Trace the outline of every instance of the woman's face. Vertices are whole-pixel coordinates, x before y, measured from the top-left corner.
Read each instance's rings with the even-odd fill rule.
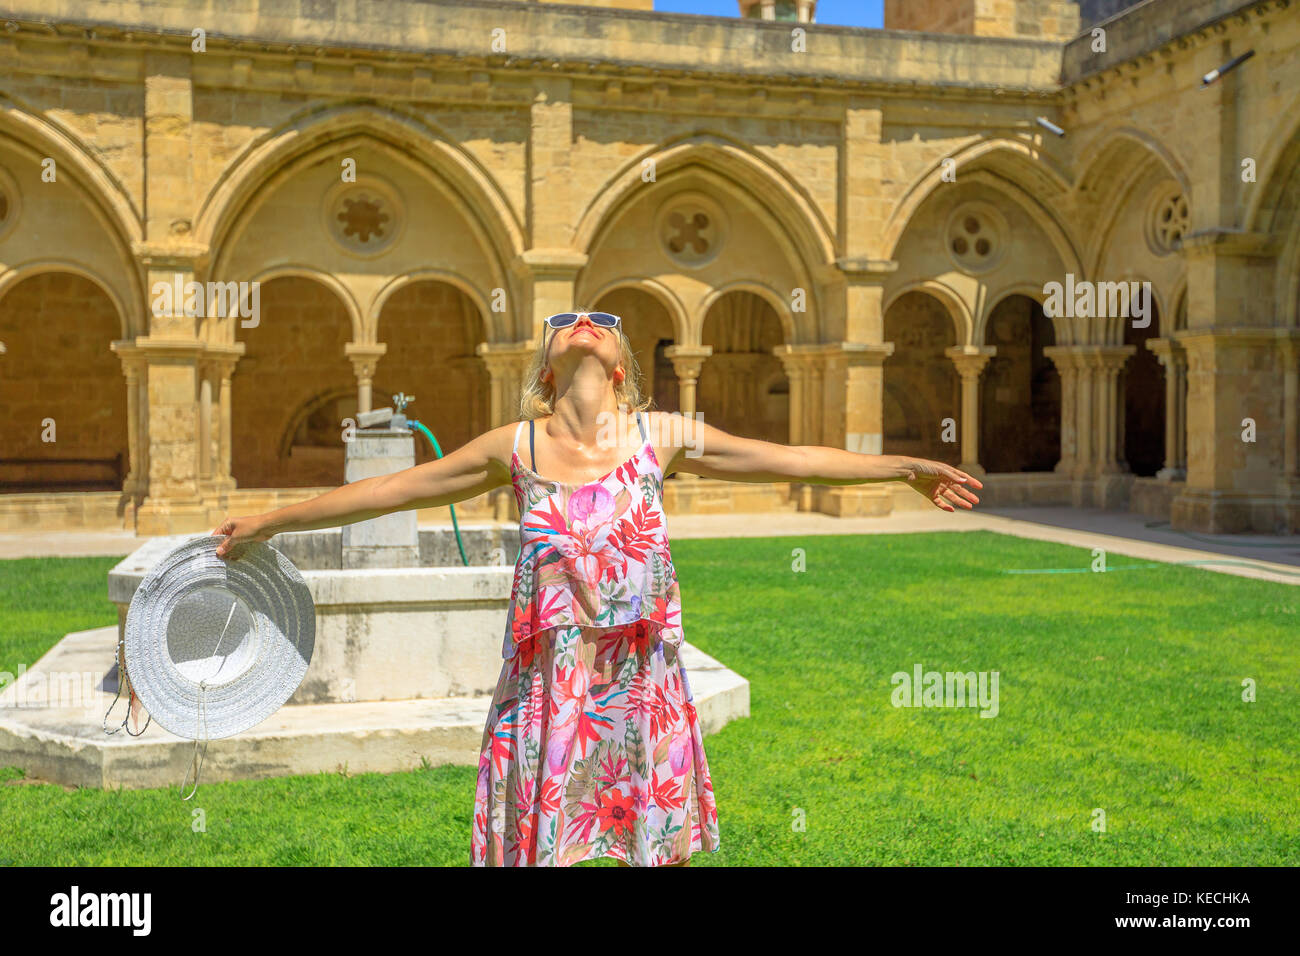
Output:
[[[613,375],[620,363],[620,331],[615,328],[605,328],[594,324],[587,313],[579,313],[578,319],[570,326],[557,330],[548,329],[547,360],[551,370],[557,372],[575,369],[583,358],[594,355],[600,359],[608,374]]]

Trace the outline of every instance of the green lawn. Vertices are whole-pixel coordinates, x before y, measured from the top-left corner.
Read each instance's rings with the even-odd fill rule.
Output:
[[[1300,863],[1300,754],[1300,645],[1300,589],[1188,567],[1133,568],[1147,562],[1111,556],[1112,573],[1013,575],[1007,569],[1089,567],[1090,551],[982,532],[967,533],[679,541],[673,545],[682,584],[686,637],[751,681],[751,716],[705,739],[720,815],[721,851],[696,857],[696,865],[940,864],[1220,865]],[[107,792],[22,783],[17,770],[0,770],[0,864],[467,864],[474,777],[472,767],[441,767],[391,775],[322,775],[246,783],[204,783],[191,803],[171,790]],[[0,671],[34,659],[65,631],[114,623],[103,576],[115,559],[0,561]],[[891,674],[924,670],[999,672],[999,714],[987,720],[975,709],[893,707]],[[206,833],[192,829],[193,803],[205,813]],[[1257,702],[1241,701],[1246,677],[1255,681]],[[806,571],[792,571],[795,548],[805,549]],[[1106,833],[1092,828],[1096,809],[1106,812]]]

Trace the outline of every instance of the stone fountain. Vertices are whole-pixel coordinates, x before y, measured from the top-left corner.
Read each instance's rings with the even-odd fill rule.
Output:
[[[262,723],[236,736],[209,741],[201,778],[207,782],[323,772],[390,772],[440,764],[476,765],[483,728],[501,665],[500,651],[519,541],[517,523],[460,525],[466,567],[451,528],[417,527],[415,512],[403,512],[337,529],[279,534],[269,541],[301,570],[317,607],[315,649],[307,675],[288,703]],[[108,597],[118,608],[119,626],[72,633],[0,692],[0,766],[22,766],[32,778],[80,786],[137,788],[180,785],[193,755],[193,743],[150,723],[138,737],[134,722],[125,733],[106,734],[101,722],[117,691],[116,647],[133,593],[156,562],[184,541],[202,534],[153,538],[108,572]],[[348,443],[345,478],[349,482],[411,466],[414,462],[413,436],[399,408],[360,416],[355,438]],[[682,651],[703,729],[708,734],[749,711],[749,682],[687,643]],[[126,698],[115,704],[108,726],[115,728],[126,714]]]

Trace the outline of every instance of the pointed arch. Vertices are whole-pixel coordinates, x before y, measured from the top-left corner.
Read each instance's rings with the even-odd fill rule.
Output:
[[[1185,193],[1191,195],[1191,182],[1186,165],[1174,152],[1149,133],[1131,126],[1115,125],[1101,131],[1079,154],[1074,167],[1079,170],[1074,189],[1080,192],[1091,190],[1103,179],[1113,182],[1124,175],[1126,168],[1147,162],[1145,154],[1149,154],[1160,162]],[[1141,147],[1140,153],[1134,153],[1130,148],[1134,145]]]
[[[590,255],[604,231],[625,207],[646,188],[663,188],[673,175],[695,165],[734,185],[737,197],[777,226],[776,233],[791,237],[800,270],[812,276],[818,267],[833,262],[836,256],[833,230],[808,193],[795,177],[742,141],[718,133],[698,131],[667,140],[631,157],[597,192],[580,215],[573,243],[579,251]],[[640,178],[645,161],[653,160],[655,183],[647,184]]]
[[[126,281],[125,288],[112,292],[105,277],[95,274],[88,268],[57,260],[58,268],[76,272],[101,286],[113,301],[123,319],[123,335],[127,337],[148,332],[144,327],[147,302],[143,276],[132,253],[132,246],[143,240],[143,216],[126,187],[96,151],[90,150],[75,132],[57,121],[34,111],[7,94],[0,93],[0,138],[4,138],[6,147],[26,157],[37,167],[46,159],[53,159],[65,181],[70,180],[93,217],[97,220],[112,243],[117,257],[121,260]]]
[[[219,250],[223,239],[243,219],[255,212],[259,196],[266,196],[324,150],[343,150],[353,145],[370,145],[385,151],[414,170],[460,214],[487,255],[497,286],[514,290],[515,280],[509,266],[525,249],[524,231],[520,218],[489,171],[439,127],[414,113],[362,101],[307,109],[251,140],[223,171],[201,203],[194,224],[194,240]]]
[[[958,183],[969,182],[974,171],[985,171],[1029,199],[1021,201],[1027,208],[1032,205],[1046,211],[1045,201],[1066,193],[1070,187],[1070,180],[1052,155],[1032,142],[1004,137],[988,137],[976,140],[931,165],[912,183],[894,208],[886,225],[881,248],[882,258],[892,259],[911,221],[919,208],[944,183],[945,161],[953,160]],[[1017,185],[1017,181],[1034,184],[1033,191]]]

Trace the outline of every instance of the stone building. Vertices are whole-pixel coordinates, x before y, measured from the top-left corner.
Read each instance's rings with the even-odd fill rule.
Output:
[[[518,382],[545,315],[583,303],[622,314],[656,407],[697,413],[725,430],[782,442],[923,455],[987,473],[987,500],[1127,508],[1206,531],[1300,531],[1300,224],[1300,19],[1291,0],[1083,0],[887,0],[884,31],[817,25],[814,0],[739,0],[735,18],[654,14],[650,0],[561,5],[520,0],[232,0],[216,8],[198,0],[0,0],[0,528],[133,527],[145,534],[208,529],[220,516],[261,511],[342,481],[342,420],[403,390],[446,450],[517,416]],[[911,502],[894,486],[747,485],[679,477],[668,482],[668,508],[882,514]],[[462,510],[505,518],[514,506],[506,488]],[[1252,55],[1207,85],[1203,77],[1248,52]]]

